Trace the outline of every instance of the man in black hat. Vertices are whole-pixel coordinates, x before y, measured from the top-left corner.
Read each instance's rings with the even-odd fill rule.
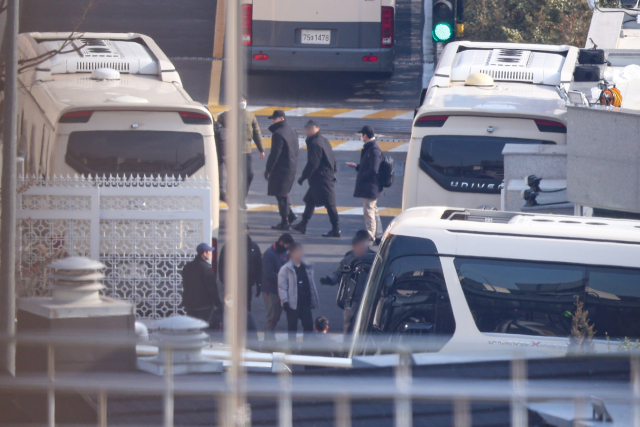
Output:
[[[364,143],[361,153],[360,164],[350,162],[346,163],[357,170],[357,174],[354,195],[354,197],[363,199],[363,214],[365,222],[365,226],[370,235],[370,239],[379,244],[384,231],[382,225],[377,206],[377,199],[383,195],[383,188],[380,184],[378,176],[379,167],[383,160],[382,151],[376,140],[372,126],[364,126],[359,132]]]
[[[290,228],[305,235],[307,225],[317,206],[325,206],[333,229],[321,235],[325,237],[341,237],[341,233],[335,199],[336,163],[332,148],[328,140],[321,135],[319,125],[311,119],[305,126],[307,136],[306,140],[308,157],[308,161],[298,182],[301,186],[305,179],[309,179],[309,188],[303,199],[305,203],[305,209],[300,222]]]
[[[294,182],[296,173],[299,149],[298,136],[295,130],[291,128],[286,120],[284,111],[280,110],[275,110],[272,115],[268,117],[274,123],[268,128],[272,135],[272,139],[271,150],[267,162],[264,176],[268,181],[268,195],[276,197],[281,218],[281,222],[271,228],[278,230],[290,230],[290,224],[297,218],[290,208],[289,194]]]
[[[183,288],[182,302],[187,315],[210,322],[214,308],[222,308],[222,303],[218,291],[215,272],[212,268],[211,261],[215,254],[215,249],[206,243],[200,243],[196,249],[197,253],[192,261],[188,262],[182,270]]]

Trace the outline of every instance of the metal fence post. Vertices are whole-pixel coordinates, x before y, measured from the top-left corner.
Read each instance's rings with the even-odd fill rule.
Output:
[[[2,188],[0,230],[1,251],[0,256],[0,321],[1,332],[10,336],[15,334],[15,269],[16,227],[17,157],[17,66],[18,56],[17,45],[19,0],[8,0],[5,33],[3,42],[5,63],[4,76],[5,81],[4,88],[2,178],[1,182]],[[6,340],[2,347],[2,352],[0,356],[5,367],[11,374],[15,376],[15,343]]]
[[[238,109],[245,74],[242,65],[242,49],[240,33],[240,12],[241,2],[237,0],[227,0],[226,38],[225,87],[226,103],[232,107],[228,113],[227,128],[227,161],[228,173],[227,192],[229,208],[226,217],[226,234],[225,297],[231,298],[231,303],[225,309],[224,329],[225,339],[231,353],[231,363],[228,369],[226,378],[229,389],[226,408],[227,414],[225,425],[229,427],[242,427],[250,423],[244,387],[245,376],[243,361],[243,354],[246,338],[246,276],[247,255],[246,248],[247,240],[244,233],[246,222],[243,208],[246,193],[244,151],[244,113]]]
[[[413,425],[412,416],[412,400],[411,396],[412,376],[411,364],[412,360],[410,349],[404,348],[398,354],[399,358],[396,370],[396,385],[398,389],[398,395],[395,400],[395,427],[410,427]]]
[[[632,410],[633,422],[633,427],[640,427],[640,355],[636,354],[631,356],[630,364],[631,372],[631,384],[633,396]]]
[[[292,427],[292,407],[291,384],[291,375],[285,363],[285,353],[273,353],[272,371],[278,374],[280,389],[278,409],[279,421],[279,427]]]
[[[515,355],[510,364],[510,372],[513,389],[513,397],[511,403],[511,423],[512,427],[527,427],[528,423],[527,409],[524,404],[525,396],[525,387],[527,379],[527,370],[526,361],[523,355]]]
[[[47,423],[48,427],[55,427],[55,388],[54,384],[55,374],[55,359],[54,348],[53,344],[48,344],[47,349],[47,374],[49,385],[47,393],[47,397],[48,405],[47,407],[48,413]]]

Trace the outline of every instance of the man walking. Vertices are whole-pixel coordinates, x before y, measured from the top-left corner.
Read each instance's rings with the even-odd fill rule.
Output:
[[[333,229],[321,236],[341,238],[341,231],[339,227],[339,219],[335,201],[336,163],[333,151],[329,141],[320,134],[320,129],[316,121],[310,120],[305,126],[308,161],[298,182],[301,186],[307,178],[309,182],[309,188],[303,199],[305,203],[305,209],[300,222],[290,228],[305,235],[307,226],[317,206],[325,206]]]
[[[295,341],[298,321],[299,320],[303,327],[303,331],[305,335],[312,333],[314,329],[312,313],[312,309],[317,308],[318,304],[318,295],[314,280],[314,274],[313,265],[303,259],[303,251],[302,246],[298,243],[293,243],[289,249],[290,261],[285,264],[280,270],[278,277],[278,285],[279,295],[282,302],[282,307],[286,314],[290,341]]]
[[[247,299],[247,310],[251,311],[252,291],[253,287],[256,286],[256,298],[260,295],[261,291],[262,271],[262,254],[259,247],[251,238],[247,229],[245,232],[247,239]],[[226,244],[221,249],[219,260],[219,276],[221,283],[226,286],[225,281],[225,270],[226,266],[225,262]]]
[[[281,221],[278,225],[272,226],[272,229],[281,230],[290,230],[290,225],[297,218],[291,209],[290,204],[289,195],[295,179],[299,149],[298,136],[295,130],[290,127],[286,119],[284,111],[280,110],[275,110],[269,118],[274,122],[268,129],[272,134],[272,141],[270,153],[267,162],[264,176],[268,181],[268,196],[276,196]]]
[[[218,292],[215,274],[212,268],[211,263],[212,256],[214,249],[206,243],[202,243],[197,246],[197,253],[193,260],[187,263],[182,270],[183,286],[183,305],[188,315],[205,321],[210,322],[214,308],[221,309],[222,305]]]
[[[242,94],[239,106],[239,114],[243,122],[244,135],[240,135],[243,139],[246,165],[246,190],[245,199],[248,194],[250,186],[254,176],[252,163],[251,150],[252,139],[255,143],[257,148],[260,153],[260,159],[265,158],[265,151],[262,142],[262,137],[259,125],[254,114],[246,109],[247,105],[247,96]],[[218,116],[218,120],[226,129],[231,124],[226,122],[228,121],[228,112],[223,112]]]
[[[350,167],[356,168],[357,172],[354,197],[363,199],[363,212],[366,228],[369,233],[370,239],[378,245],[383,235],[383,229],[377,206],[377,199],[383,195],[383,188],[380,184],[378,177],[379,168],[383,158],[381,149],[376,140],[372,126],[364,126],[360,131],[361,137],[364,144],[361,153],[360,165],[352,162],[347,162]]]
[[[282,313],[282,307],[278,291],[278,275],[282,266],[287,263],[289,259],[287,251],[294,242],[293,237],[287,233],[283,233],[278,240],[265,251],[262,257],[262,293],[265,304],[266,312],[265,340],[275,340],[275,329]]]

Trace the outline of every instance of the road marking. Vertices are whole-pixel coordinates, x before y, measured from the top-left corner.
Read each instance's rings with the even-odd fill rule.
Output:
[[[274,110],[279,109],[285,111],[288,117],[311,117],[338,118],[382,119],[413,120],[413,110],[397,110],[385,109],[381,110],[367,109],[332,108],[310,107],[293,107],[271,106],[250,106],[246,108],[258,116],[268,116],[272,114]],[[208,107],[211,113],[215,116],[220,113],[229,110],[229,106],[221,106],[210,103]]]
[[[382,110],[375,113],[368,115],[362,118],[369,119],[393,119],[400,115],[402,115],[411,112],[412,114],[412,111],[402,110]]]
[[[340,108],[327,108],[311,113],[307,114],[307,116],[312,117],[335,117],[340,115],[341,114],[347,113],[353,111],[352,109]]]
[[[389,150],[389,152],[394,153],[405,153],[409,151],[409,143],[407,142],[403,143],[405,144],[401,144],[396,147]]]
[[[334,147],[332,143],[333,149],[335,151],[357,151],[361,150],[363,146],[363,142],[360,140],[350,140],[348,141],[342,141],[342,143],[335,146]]]
[[[247,204],[247,212],[278,212],[278,205],[262,204]],[[359,216],[363,215],[363,207],[337,207],[338,212],[340,215]],[[378,209],[380,216],[391,216],[395,217],[401,213],[401,208],[393,208],[379,207]],[[302,205],[292,206],[292,211],[297,214],[302,214],[305,207]],[[317,214],[326,214],[326,208],[322,207],[317,207],[313,212]],[[220,202],[219,210],[228,210],[228,205],[224,202]]]
[[[393,120],[413,120],[414,116],[414,112],[412,111],[402,114],[399,115],[395,117],[393,117]]]
[[[333,117],[338,118],[362,118],[368,115],[370,115],[378,112],[382,110],[371,110],[359,109],[355,109],[347,112],[341,113]]]

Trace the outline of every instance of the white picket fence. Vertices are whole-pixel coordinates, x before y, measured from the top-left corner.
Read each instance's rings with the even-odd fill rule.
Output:
[[[68,256],[86,256],[102,261],[106,266],[105,295],[132,302],[136,305],[138,317],[155,319],[181,313],[181,271],[184,263],[192,258],[199,243],[211,241],[211,194],[209,181],[188,178],[132,177],[126,178],[77,176],[45,178],[31,177],[19,181],[17,258],[18,266],[18,290],[21,295],[40,295],[46,293],[46,273],[44,268],[52,259]]]

